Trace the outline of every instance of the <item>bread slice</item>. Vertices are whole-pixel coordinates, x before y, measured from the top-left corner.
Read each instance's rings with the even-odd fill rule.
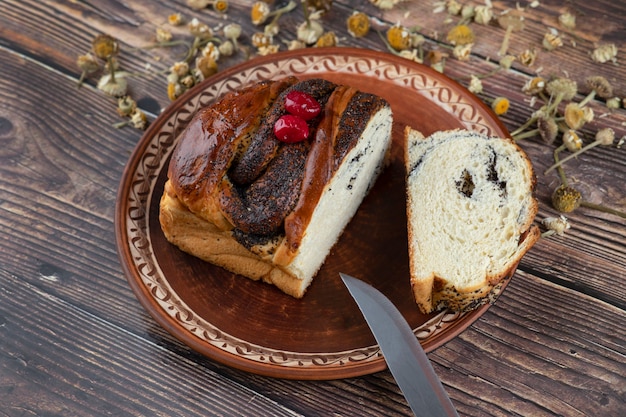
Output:
[[[264,82],[228,95],[197,114],[180,137],[169,166],[168,177],[160,204],[160,224],[167,240],[184,251],[239,275],[272,284],[293,297],[302,297],[333,246],[353,216],[384,166],[391,142],[392,112],[387,102],[380,97],[318,79],[301,81],[291,78],[285,80]],[[272,134],[273,121],[285,113],[283,96],[294,89],[311,93],[322,105],[322,114],[308,123],[313,131],[309,140],[293,144],[280,143]]]
[[[418,131],[407,126],[405,133],[405,160],[407,172],[407,208],[411,283],[415,299],[421,311],[426,313],[445,308],[456,311],[467,311],[493,300],[494,293],[505,279],[513,274],[518,262],[539,238],[539,229],[533,223],[538,207],[532,194],[535,184],[533,168],[527,156],[512,140],[488,136],[465,130],[439,131],[426,138]]]

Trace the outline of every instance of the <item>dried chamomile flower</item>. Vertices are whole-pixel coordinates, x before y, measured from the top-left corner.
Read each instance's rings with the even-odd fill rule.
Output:
[[[102,76],[97,85],[97,88],[105,93],[105,94],[116,97],[124,96],[127,92],[128,86],[127,80],[123,76],[123,74],[117,74],[113,72]]]
[[[265,47],[271,44],[272,44],[272,38],[269,36],[262,32],[257,32],[252,35],[251,40],[252,44],[257,48]]]
[[[306,44],[303,42],[299,40],[295,39],[296,40],[285,41],[287,45],[287,49],[291,51],[292,50],[294,50],[306,48]]]
[[[418,52],[418,50],[417,49],[407,50],[409,49],[401,51],[398,52],[398,56],[409,60],[415,62],[419,63],[423,63],[423,60]]]
[[[425,42],[425,37],[422,35],[418,33],[412,32],[410,35],[410,47],[413,48],[418,48],[422,46]]]
[[[600,63],[605,63],[609,61],[616,63],[616,58],[618,50],[615,44],[605,44],[599,46],[593,50],[591,56],[593,61]]]
[[[180,61],[173,64],[170,68],[170,72],[176,74],[178,77],[178,79],[182,78],[188,74],[190,70],[189,64],[188,63],[184,61]]]
[[[476,13],[475,8],[475,6],[470,4],[464,4],[462,8],[460,13],[461,15],[462,21],[473,19]]]
[[[163,43],[168,42],[172,39],[173,35],[172,35],[171,31],[168,30],[160,27],[157,27],[156,32],[156,41],[159,43]]]
[[[463,7],[460,3],[455,0],[448,0],[445,2],[447,12],[452,15],[459,15],[461,12]]]
[[[279,51],[279,45],[274,44],[270,44],[270,45],[260,47],[257,51],[259,55],[264,56],[268,55],[273,54]]]
[[[475,36],[473,30],[469,26],[464,24],[460,24],[455,26],[450,29],[447,35],[447,41],[454,45],[462,45],[473,44],[475,40]]]
[[[547,144],[552,144],[555,140],[558,134],[559,130],[558,126],[554,118],[545,115],[537,118],[537,129],[539,134],[543,140]]]
[[[613,129],[611,128],[604,128],[599,130],[596,134],[595,139],[599,144],[604,146],[608,146],[612,145],[615,139],[615,133]]]
[[[254,25],[258,25],[262,24],[266,21],[270,14],[270,8],[268,4],[262,1],[256,1],[252,6],[250,14],[251,20]]]
[[[106,60],[116,55],[119,51],[119,44],[117,40],[113,37],[109,35],[105,34],[101,34],[96,36],[92,42],[92,49],[95,56],[101,59]]]
[[[217,73],[218,71],[218,65],[215,59],[209,54],[208,55],[204,55],[196,59],[195,67],[199,82]]]
[[[550,81],[546,85],[546,92],[551,95],[555,97],[560,97],[561,100],[570,100],[576,95],[577,91],[577,83],[569,78],[562,77],[558,77]]]
[[[319,12],[325,13],[331,10],[332,6],[332,0],[305,0],[304,2],[306,6],[307,7],[312,10],[317,11],[321,11]]]
[[[562,184],[558,187],[554,191],[551,198],[553,207],[560,212],[567,213],[571,212],[580,207],[582,200],[582,196],[580,192],[573,187],[567,186]]]
[[[136,102],[130,96],[126,95],[118,99],[118,104],[117,111],[120,116],[129,116],[135,111],[136,107]]]
[[[443,52],[434,50],[428,52],[427,57],[430,62],[430,67],[436,71],[443,73],[446,59],[449,55]]]
[[[148,124],[148,122],[146,114],[142,111],[138,109],[134,109],[136,110],[131,114],[130,119],[130,124],[135,128],[141,130],[145,130]]]
[[[522,92],[528,95],[536,95],[544,91],[546,85],[546,81],[542,76],[537,76],[527,81],[522,88]]]
[[[235,51],[235,47],[233,43],[229,40],[227,40],[223,42],[217,47],[221,56],[229,56],[233,55]]]
[[[453,56],[460,61],[469,61],[471,54],[473,44],[467,44],[463,45],[458,45],[453,48]]]
[[[606,100],[606,107],[611,110],[619,109],[621,106],[621,99],[618,97],[613,97]]]
[[[578,134],[573,130],[569,129],[563,133],[563,145],[571,152],[575,152],[581,149],[583,144],[582,140]]]
[[[570,224],[565,216],[561,215],[560,217],[548,217],[542,220],[542,224],[549,231],[541,236],[548,236],[552,234],[555,234],[559,236],[563,236],[566,230],[571,228]]]
[[[90,53],[86,53],[86,54],[78,56],[76,63],[82,72],[78,84],[79,88],[81,86],[86,76],[95,72],[101,67],[95,57]]]
[[[613,89],[612,86],[606,78],[602,76],[590,76],[585,79],[585,83],[587,87],[591,90],[589,94],[581,101],[581,106],[585,105],[597,95],[602,98],[606,99],[612,97],[613,93]]]
[[[520,31],[524,29],[524,25],[523,18],[510,13],[502,15],[497,19],[498,23],[502,28],[506,30],[505,34],[501,43],[500,49],[498,53],[500,56],[504,56],[508,50],[510,38],[513,32]]]
[[[202,57],[203,56],[210,56],[213,60],[217,62],[219,60],[220,56],[220,52],[218,47],[215,43],[211,42],[208,42],[204,47],[201,52]]]
[[[510,69],[513,63],[516,59],[516,57],[512,55],[505,55],[500,59],[499,63],[499,67],[506,70]]]
[[[594,114],[593,110],[590,107],[582,106],[577,103],[571,102],[566,105],[564,112],[564,119],[567,125],[570,129],[577,130],[582,128],[584,124],[593,120]]]
[[[217,1],[213,1],[212,6],[215,11],[222,14],[227,12],[229,7],[229,2],[226,0],[215,0]]]
[[[179,26],[183,24],[184,23],[184,19],[181,13],[173,13],[168,16],[168,23],[173,26]]]
[[[332,47],[337,45],[337,38],[334,32],[330,31],[331,32],[326,32],[321,36],[318,39],[315,44],[315,47]]]
[[[189,74],[181,79],[180,84],[185,88],[183,89],[188,89],[192,87],[196,84],[196,79],[193,74]]]
[[[474,11],[474,22],[484,25],[489,25],[493,17],[493,10],[490,4],[475,6]]]
[[[471,75],[470,81],[468,86],[468,90],[473,93],[476,94],[481,94],[483,91],[483,86],[482,82],[480,78],[474,75]]]
[[[409,30],[400,24],[396,24],[388,29],[386,33],[386,38],[389,44],[394,50],[399,51],[409,49],[411,45],[410,34]]]
[[[213,32],[211,28],[206,24],[202,23],[195,17],[188,25],[188,29],[193,36],[200,39],[208,39],[213,37]]]
[[[311,20],[307,23],[306,21],[301,23],[297,28],[297,39],[304,43],[308,45],[315,44],[320,37],[324,32],[322,25],[316,20]]]
[[[175,101],[184,91],[183,87],[180,83],[176,82],[170,82],[172,81],[168,82],[167,93],[168,97],[171,101]]]
[[[563,46],[563,42],[561,36],[555,31],[549,31],[545,33],[542,41],[542,45],[545,50],[551,51],[559,47]]]
[[[535,62],[537,55],[537,53],[535,49],[527,49],[523,51],[518,55],[518,59],[521,64],[529,67],[533,65]]]
[[[368,16],[363,12],[355,11],[346,21],[348,33],[353,37],[358,38],[366,36],[369,32],[370,28],[370,20]]]
[[[568,11],[559,15],[558,20],[561,26],[562,26],[567,29],[571,30],[575,29],[576,25],[576,16],[570,12]]]
[[[496,115],[500,116],[501,115],[505,114],[508,110],[510,106],[510,102],[508,98],[504,97],[496,97],[493,102],[491,106]]]
[[[405,0],[370,0],[370,4],[371,3],[382,10],[390,10],[397,4]]]

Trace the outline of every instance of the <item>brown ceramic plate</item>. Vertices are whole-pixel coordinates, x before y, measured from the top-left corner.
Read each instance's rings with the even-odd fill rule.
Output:
[[[443,312],[427,316],[419,313],[410,291],[407,248],[402,132],[407,123],[427,134],[443,129],[464,128],[495,135],[507,135],[506,130],[489,108],[459,84],[429,68],[386,53],[347,48],[315,49],[288,52],[257,58],[217,74],[177,100],[154,121],[137,146],[128,163],[119,190],[116,212],[117,243],[121,261],[131,287],[142,304],[160,325],[190,347],[221,363],[250,372],[275,377],[298,379],[331,379],[357,376],[383,370],[386,365],[377,345],[358,309],[338,276],[339,272],[347,273],[370,283],[386,294],[405,316],[426,351],[431,351],[459,334],[486,311],[487,306],[466,314]],[[385,170],[330,254],[303,299],[293,299],[270,285],[240,277],[181,252],[165,240],[158,222],[158,208],[164,185],[169,157],[179,135],[196,111],[227,92],[263,79],[275,79],[289,75],[305,78],[320,77],[384,96],[390,103],[395,116],[391,165]]]

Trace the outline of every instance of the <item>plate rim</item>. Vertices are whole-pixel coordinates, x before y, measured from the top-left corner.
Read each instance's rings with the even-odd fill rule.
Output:
[[[134,174],[140,160],[151,143],[151,139],[179,109],[173,102],[154,120],[135,146],[124,168],[117,192],[114,223],[118,255],[125,277],[139,302],[154,320],[170,334],[187,346],[209,358],[232,368],[261,375],[286,379],[313,380],[322,380],[354,377],[369,374],[387,369],[386,363],[376,344],[370,347],[376,351],[371,355],[377,357],[367,362],[344,363],[339,366],[317,367],[288,367],[256,361],[225,351],[203,341],[195,335],[190,333],[180,322],[175,320],[166,312],[159,312],[150,301],[154,298],[129,260],[132,258],[127,232],[127,214],[130,186],[134,178]],[[247,70],[275,61],[286,61],[299,57],[314,57],[328,55],[381,60],[395,65],[399,68],[405,67],[444,81],[463,93],[473,106],[479,106],[482,113],[490,116],[489,123],[498,135],[509,136],[507,129],[502,122],[485,103],[456,81],[426,66],[389,53],[365,49],[348,47],[330,47],[328,48],[309,48],[305,50],[286,51],[266,56],[256,57],[225,69],[186,92],[176,102],[183,103],[203,91],[209,86]],[[490,305],[486,304],[468,313],[464,313],[462,323],[453,325],[443,334],[436,334],[434,343],[429,344],[424,348],[428,353],[456,337],[473,323],[489,309]],[[149,195],[146,201],[145,212],[146,220],[155,190],[149,190]],[[504,280],[502,290],[507,285],[508,279]],[[147,219],[145,227],[149,227]]]

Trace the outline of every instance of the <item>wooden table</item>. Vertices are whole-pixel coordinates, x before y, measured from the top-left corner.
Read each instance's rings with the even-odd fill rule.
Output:
[[[298,381],[269,378],[234,370],[195,353],[157,325],[136,300],[120,267],[114,236],[114,216],[117,188],[130,153],[143,134],[139,129],[113,127],[123,119],[116,112],[116,101],[94,88],[99,76],[92,75],[79,90],[76,58],[90,50],[92,38],[103,32],[120,39],[119,61],[126,70],[149,75],[131,79],[131,94],[151,120],[169,103],[164,72],[186,51],[180,47],[146,49],[154,40],[156,27],[169,28],[166,17],[178,11],[189,20],[194,16],[215,28],[235,21],[244,28],[240,44],[254,54],[250,35],[259,29],[249,22],[250,1],[232,0],[225,16],[208,9],[191,10],[184,1],[150,1],[0,0],[0,392],[0,415],[134,415],[187,416],[198,415],[347,416],[410,415],[410,410],[388,371],[342,380]],[[572,226],[564,235],[544,238],[527,254],[503,295],[475,324],[428,356],[462,416],[626,416],[626,219],[584,207],[566,215]],[[537,60],[531,67],[518,63],[483,80],[482,99],[488,103],[497,96],[509,97],[512,106],[501,118],[512,132],[540,106],[520,91],[525,82],[539,73],[545,77],[567,76],[579,83],[578,102],[586,95],[585,77],[603,75],[613,84],[614,96],[625,98],[626,3],[607,0],[569,3],[546,0],[533,7],[522,1],[525,30],[512,34],[509,51],[515,55],[527,48],[536,48]],[[581,191],[585,199],[626,213],[626,147],[617,145],[626,132],[626,110],[607,110],[606,100],[597,96],[590,104],[596,118],[580,130],[588,143],[600,128],[613,127],[617,138],[612,146],[597,147],[566,165],[569,182]],[[348,35],[344,21],[356,9],[367,13],[380,31],[397,22],[416,27],[426,38],[424,50],[452,53],[445,35],[459,17],[434,12],[436,2],[410,0],[384,11],[364,1],[336,1],[320,22],[339,37],[339,45],[386,51],[386,47],[374,30],[359,40]],[[498,67],[498,50],[505,31],[493,21],[488,25],[470,23],[477,38],[468,61],[447,58],[443,73],[467,86],[471,74],[485,74]],[[550,146],[536,136],[520,141],[537,170],[538,221],[558,214],[550,205],[550,195],[559,182],[557,173],[543,174],[560,139]],[[295,38],[295,26],[304,20],[301,8],[281,17],[277,43]],[[596,63],[590,53],[597,45],[614,43],[618,50],[616,62]],[[565,43],[551,52],[540,45],[549,27],[557,29]],[[556,20],[568,7],[577,17],[576,29],[564,31]],[[241,53],[219,60],[220,70],[244,61],[246,57]],[[496,15],[517,7],[514,1],[498,1],[492,6]],[[172,29],[175,39],[189,39],[185,26]]]

